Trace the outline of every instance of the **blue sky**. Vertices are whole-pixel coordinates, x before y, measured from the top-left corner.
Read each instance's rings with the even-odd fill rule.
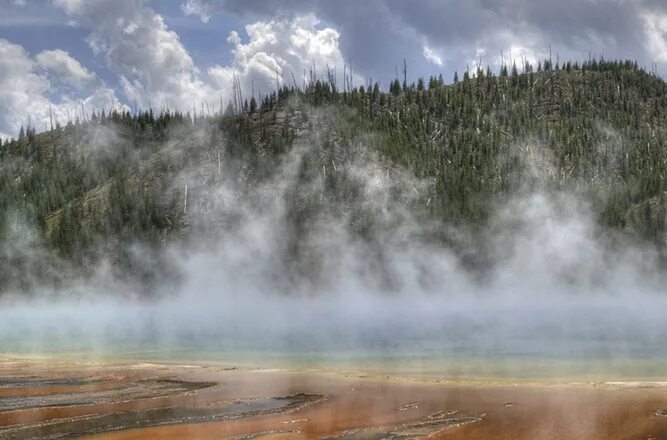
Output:
[[[37,53],[43,50],[62,48],[67,50],[73,57],[103,76],[107,75],[105,63],[95,58],[85,40],[90,33],[88,29],[74,26],[73,20],[61,9],[48,0],[27,1],[24,6],[8,0],[0,0],[2,11],[0,18],[0,37],[22,45],[29,53]],[[220,63],[227,64],[231,58],[229,45],[225,41],[230,30],[235,29],[243,32],[243,21],[231,14],[216,15],[208,23],[204,23],[196,16],[185,16],[180,1],[161,1],[150,3],[154,10],[163,17],[167,25],[177,33],[197,64],[207,67]],[[106,78],[112,80],[112,75]]]
[[[664,76],[667,71],[667,2],[656,0],[513,0],[469,0],[464,2],[449,0],[271,0],[0,0],[0,137],[15,136],[20,126],[31,122],[40,129],[48,119],[49,107],[60,121],[114,105],[133,109],[151,107],[185,110],[206,103],[211,107],[230,96],[231,85],[236,77],[246,91],[267,92],[275,85],[276,75],[290,81],[293,74],[297,79],[314,64],[320,73],[335,65],[340,76],[344,64],[352,64],[357,84],[374,80],[386,87],[403,58],[407,58],[409,79],[442,73],[446,80],[479,61],[495,70],[503,62],[524,57],[534,62],[547,56],[549,49],[561,59],[584,60],[590,55],[634,60]]]

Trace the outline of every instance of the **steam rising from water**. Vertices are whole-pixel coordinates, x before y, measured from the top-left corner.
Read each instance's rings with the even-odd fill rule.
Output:
[[[243,362],[264,366],[280,365],[343,364],[366,366],[382,363],[415,371],[452,376],[481,375],[564,375],[661,376],[660,365],[667,357],[664,281],[657,254],[646,245],[608,246],[585,203],[568,192],[524,191],[500,207],[482,234],[436,223],[422,212],[429,195],[429,185],[390,167],[372,153],[372,136],[347,143],[336,139],[325,120],[325,128],[303,136],[269,176],[249,185],[243,164],[224,162],[221,172],[187,168],[174,182],[174,191],[190,185],[189,227],[192,241],[170,246],[166,252],[181,281],[164,287],[175,294],[137,300],[130,288],[101,271],[97,281],[74,284],[56,298],[48,294],[26,301],[19,295],[5,297],[0,313],[0,345],[6,353],[100,356]],[[44,257],[29,231],[19,232],[23,252],[34,252],[36,261]],[[464,246],[469,255],[484,255],[485,267],[472,269],[459,258]],[[455,247],[443,245],[442,237],[457,243]]]

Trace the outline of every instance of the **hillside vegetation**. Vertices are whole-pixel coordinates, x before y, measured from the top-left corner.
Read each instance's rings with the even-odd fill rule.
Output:
[[[162,252],[170,243],[187,243],[193,236],[222,239],[243,219],[231,206],[235,203],[262,208],[270,198],[282,197],[285,208],[286,259],[300,277],[313,265],[311,247],[305,246],[311,226],[323,215],[344,218],[346,227],[362,240],[374,243],[377,228],[386,228],[401,216],[382,217],[378,206],[363,202],[374,196],[361,180],[359,167],[380,171],[395,185],[388,189],[390,200],[425,222],[469,229],[483,229],[499,205],[520,195],[538,191],[566,191],[589,203],[603,235],[632,237],[654,244],[659,250],[664,246],[667,161],[667,83],[630,62],[600,61],[554,66],[548,60],[539,66],[503,67],[497,75],[482,69],[447,84],[438,76],[409,85],[396,79],[385,93],[377,85],[339,90],[334,80],[312,80],[304,91],[286,85],[272,94],[230,105],[223,114],[207,114],[102,112],[38,135],[30,126],[17,139],[0,145],[0,235],[0,278],[3,290],[29,289],[42,281],[57,285],[74,276],[87,276],[105,262],[113,271],[146,286],[173,275]],[[444,227],[429,230],[443,246],[456,246]],[[233,198],[220,193],[220,187],[234,188]],[[290,179],[284,180],[287,165],[293,160]],[[280,191],[267,190],[285,184]]]

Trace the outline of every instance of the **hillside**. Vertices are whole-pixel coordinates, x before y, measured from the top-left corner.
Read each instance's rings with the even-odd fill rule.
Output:
[[[316,283],[329,262],[326,251],[336,240],[322,241],[322,231],[337,227],[368,244],[372,258],[383,259],[385,232],[401,236],[405,224],[421,223],[416,234],[439,246],[464,249],[487,227],[499,206],[515,198],[538,191],[571,193],[591,207],[602,236],[647,241],[660,249],[664,246],[667,161],[667,83],[630,62],[593,61],[552,67],[547,60],[542,67],[503,68],[497,76],[483,69],[447,85],[438,77],[408,85],[394,81],[386,94],[378,86],[340,91],[334,82],[314,81],[304,91],[285,86],[271,95],[230,107],[223,115],[166,113],[105,113],[40,134],[29,128],[20,139],[0,145],[0,228],[4,245],[0,249],[2,289],[28,291],[39,284],[60,285],[75,277],[90,277],[102,267],[147,289],[166,278],[179,278],[164,250],[172,246],[199,246],[230,238],[249,217],[270,218],[281,231],[282,269],[296,282],[304,277]],[[484,256],[460,252],[463,261],[472,266],[483,264]]]

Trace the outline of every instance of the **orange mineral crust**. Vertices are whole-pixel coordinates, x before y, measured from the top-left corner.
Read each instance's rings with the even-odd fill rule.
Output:
[[[512,383],[505,381],[458,382],[369,375],[341,371],[232,369],[215,366],[181,366],[175,365],[100,363],[95,364],[24,361],[4,364],[0,369],[0,439],[21,439],[57,436],[97,439],[238,438],[287,439],[333,438],[350,439],[405,438],[500,439],[667,439],[667,384],[658,382],[576,383]]]

